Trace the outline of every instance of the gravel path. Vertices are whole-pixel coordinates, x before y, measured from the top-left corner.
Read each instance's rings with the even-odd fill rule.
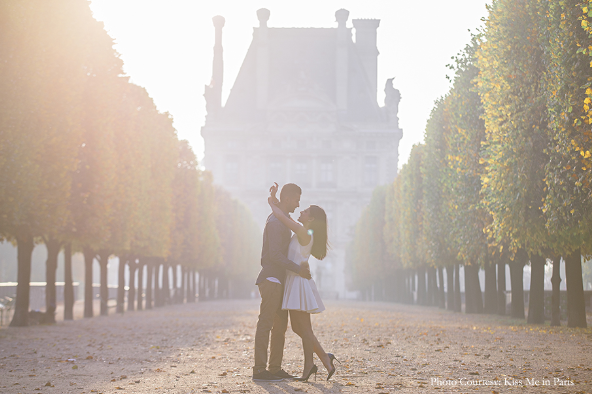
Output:
[[[153,310],[64,322],[51,326],[0,329],[0,393],[259,393],[264,394],[305,393],[423,393],[467,392],[502,393],[509,392],[592,393],[592,329],[551,328],[547,326],[532,326],[496,316],[456,314],[435,308],[415,307],[388,303],[326,302],[327,311],[312,318],[319,339],[326,351],[332,352],[341,360],[335,377],[326,383],[326,372],[317,358],[319,373],[317,380],[306,383],[289,381],[258,384],[251,381],[252,351],[258,308],[257,300],[217,301],[172,306]],[[296,374],[302,370],[302,358],[299,338],[288,329],[283,369]]]

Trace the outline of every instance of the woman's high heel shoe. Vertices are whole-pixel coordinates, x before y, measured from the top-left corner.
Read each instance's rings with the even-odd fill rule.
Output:
[[[336,371],[336,368],[334,364],[334,361],[336,361],[340,363],[340,361],[336,359],[336,357],[331,353],[327,353],[328,357],[329,357],[332,370],[328,372],[327,382],[330,379]]]
[[[309,378],[312,374],[313,372],[315,375],[315,380],[316,382],[316,377],[318,370],[317,366],[313,364],[313,366],[305,377],[297,378],[294,380],[299,381],[308,381]]]

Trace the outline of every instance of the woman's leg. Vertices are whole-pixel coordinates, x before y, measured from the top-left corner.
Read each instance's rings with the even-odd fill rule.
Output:
[[[312,327],[309,313],[300,311],[290,311],[290,317],[292,322],[296,322],[298,328],[299,334],[298,334],[302,339],[305,359],[304,370],[305,373],[312,368],[313,362],[313,352],[316,353],[319,358],[327,370],[330,371],[331,367],[330,360],[326,352],[325,352],[314,334]]]
[[[304,360],[303,377],[306,376],[313,366],[313,343],[310,337],[310,332],[306,329],[305,318],[306,313],[300,311],[290,310],[290,318],[292,326],[294,332],[301,337],[302,341],[303,350],[304,356]]]

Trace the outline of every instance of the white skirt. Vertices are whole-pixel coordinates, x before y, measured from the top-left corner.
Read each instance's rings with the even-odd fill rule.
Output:
[[[319,313],[325,310],[325,308],[313,279],[305,279],[300,276],[288,271],[285,282],[282,310],[292,310],[303,311],[309,313]]]

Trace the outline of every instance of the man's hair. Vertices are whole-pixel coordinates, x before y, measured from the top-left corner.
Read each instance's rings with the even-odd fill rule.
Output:
[[[282,200],[286,197],[301,196],[302,192],[301,188],[295,184],[291,183],[288,183],[283,186],[280,193],[280,200]]]

